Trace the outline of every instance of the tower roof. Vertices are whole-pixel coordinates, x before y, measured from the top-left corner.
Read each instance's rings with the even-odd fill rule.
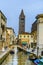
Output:
[[[23,9],[21,11],[20,17],[25,17]]]

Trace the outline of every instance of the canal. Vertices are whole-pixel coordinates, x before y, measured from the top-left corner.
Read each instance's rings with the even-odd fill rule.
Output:
[[[15,54],[13,55],[9,54],[7,58],[6,58],[2,64],[3,65],[34,65],[29,59],[29,54],[25,54],[23,51],[19,52],[18,53],[17,47],[14,48]]]

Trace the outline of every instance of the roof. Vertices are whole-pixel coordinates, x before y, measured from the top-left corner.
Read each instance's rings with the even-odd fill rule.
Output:
[[[26,35],[27,33],[27,35],[32,33],[25,32],[24,33],[20,33],[24,35],[25,34]]]
[[[6,27],[6,29],[10,29],[13,30],[14,34],[15,33],[13,28],[9,27]]]
[[[22,8],[20,15],[20,17],[25,17],[23,9]]]
[[[41,18],[43,18],[43,14],[38,14],[36,17],[36,19]]]
[[[36,31],[37,31],[37,20],[35,20],[35,21],[32,25],[31,32]]]
[[[4,18],[7,20],[6,16],[3,14],[1,10],[0,9],[0,13],[4,16]]]
[[[13,29],[10,27],[5,27],[8,29]]]

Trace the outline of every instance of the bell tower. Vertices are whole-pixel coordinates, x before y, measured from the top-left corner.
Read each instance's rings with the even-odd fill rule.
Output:
[[[19,34],[26,32],[25,31],[25,16],[22,8],[19,18]]]

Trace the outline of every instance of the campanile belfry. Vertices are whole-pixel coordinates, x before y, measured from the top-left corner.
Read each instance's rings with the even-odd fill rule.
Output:
[[[25,31],[25,16],[23,11],[22,9],[19,17],[19,34],[26,32]]]

